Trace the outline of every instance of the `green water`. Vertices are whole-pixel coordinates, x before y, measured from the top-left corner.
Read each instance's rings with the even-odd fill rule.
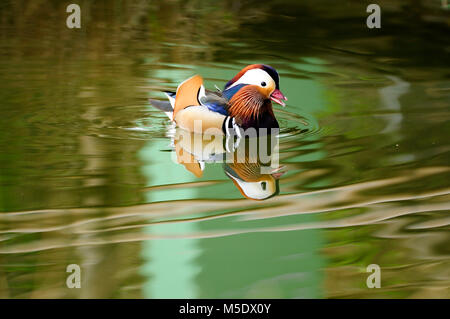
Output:
[[[83,16],[80,30],[66,28],[65,1],[1,1],[0,12],[0,298],[13,298],[450,298],[449,197],[450,14],[439,1],[378,1],[382,9],[382,29],[366,28],[366,2],[297,1],[79,1]],[[289,98],[286,109],[275,105],[275,113],[280,123],[280,162],[286,172],[279,181],[279,194],[262,202],[245,199],[219,163],[207,164],[200,179],[174,161],[167,117],[150,105],[147,98],[162,98],[161,90],[173,89],[192,74],[202,74],[209,89],[222,86],[244,66],[254,63],[268,63],[280,72],[282,92]],[[68,264],[81,266],[81,289],[69,289],[66,285]],[[366,266],[377,263],[381,270],[381,288],[368,288]]]

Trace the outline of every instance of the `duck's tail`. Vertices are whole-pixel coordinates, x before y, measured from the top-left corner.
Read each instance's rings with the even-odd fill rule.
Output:
[[[162,111],[168,116],[170,120],[173,120],[173,113],[176,93],[174,92],[167,91],[163,93],[165,93],[168,99],[168,101],[164,101],[152,99],[149,100],[152,105],[158,109]]]

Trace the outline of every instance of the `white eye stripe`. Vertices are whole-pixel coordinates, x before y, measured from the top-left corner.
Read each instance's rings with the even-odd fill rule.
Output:
[[[270,75],[265,71],[261,69],[251,69],[246,72],[239,80],[232,84],[229,88],[233,87],[240,84],[246,84],[257,85],[262,87],[266,87],[271,85],[275,88],[275,84],[274,81]],[[261,86],[262,82],[266,82],[266,86]]]

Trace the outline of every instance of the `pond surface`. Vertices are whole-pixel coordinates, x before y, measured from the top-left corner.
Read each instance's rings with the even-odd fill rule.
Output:
[[[450,172],[450,74],[449,11],[436,1],[378,1],[382,9],[382,29],[366,28],[366,6],[353,0],[331,8],[326,1],[277,1],[272,2],[138,1],[81,1],[82,29],[67,29],[64,2],[6,1],[0,5],[0,298],[449,298],[450,272],[449,244]],[[278,181],[279,194],[259,202],[244,197],[219,163],[207,163],[200,178],[173,160],[169,122],[165,115],[150,105],[148,98],[164,98],[160,91],[175,89],[180,82],[194,74],[202,75],[208,88],[222,86],[242,68],[251,63],[268,63],[280,72],[282,90],[289,99],[286,108],[274,106],[281,130],[278,142],[281,166],[285,172]],[[81,268],[81,289],[66,288],[67,265],[78,264]],[[375,263],[381,268],[381,288],[368,289],[366,267]]]

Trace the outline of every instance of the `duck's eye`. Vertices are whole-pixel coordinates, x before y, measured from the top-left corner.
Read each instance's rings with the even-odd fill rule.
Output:
[[[261,182],[261,186],[263,191],[265,191],[267,186],[267,183],[265,182]]]
[[[262,81],[264,82],[261,82],[261,86],[264,87],[267,85],[266,82]]]

